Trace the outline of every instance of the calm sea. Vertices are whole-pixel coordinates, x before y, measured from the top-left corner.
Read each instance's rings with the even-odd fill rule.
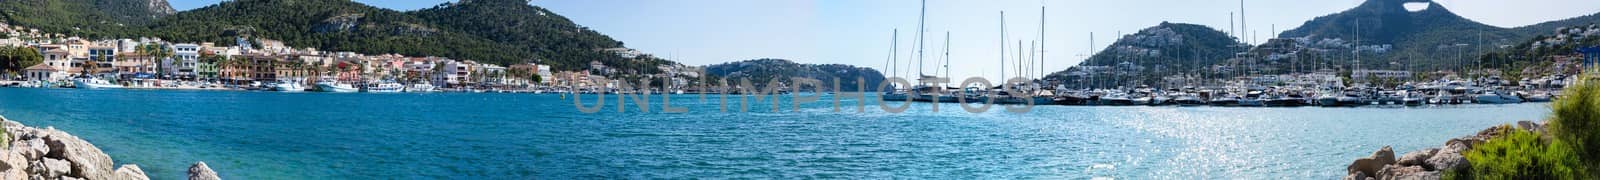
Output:
[[[608,96],[605,110],[595,114],[579,113],[569,96],[520,94],[361,94],[47,89],[0,89],[0,115],[36,127],[53,126],[93,142],[120,163],[138,164],[155,179],[183,179],[189,163],[205,161],[225,179],[389,179],[440,178],[463,179],[590,178],[940,178],[967,179],[1019,178],[1222,179],[1333,179],[1342,176],[1349,161],[1389,144],[1401,152],[1440,145],[1449,138],[1466,135],[1492,125],[1547,117],[1548,104],[1482,105],[1406,108],[1270,108],[1037,106],[1028,113],[1006,113],[997,107],[986,113],[967,113],[953,104],[941,104],[941,112],[931,112],[931,104],[915,104],[908,113],[885,113],[868,101],[867,113],[833,111],[831,97],[793,109],[785,101],[781,112],[771,112],[770,105],[753,105],[750,112],[721,112],[715,96],[703,102],[695,95],[673,96],[673,106],[688,108],[689,113],[661,113],[658,96],[653,111],[645,114],[630,104],[628,112],[616,113],[616,96]]]

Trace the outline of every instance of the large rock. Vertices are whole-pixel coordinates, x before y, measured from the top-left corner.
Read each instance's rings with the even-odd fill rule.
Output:
[[[1409,166],[1389,165],[1380,170],[1377,176],[1377,179],[1386,180],[1425,180],[1440,179],[1438,171],[1429,171],[1419,166]]]
[[[53,178],[62,177],[62,176],[72,172],[72,164],[66,160],[62,160],[50,158],[44,158],[43,161],[44,166],[47,171],[45,175],[47,177]]]
[[[28,176],[27,175],[28,159],[15,151],[5,151],[0,153],[0,178],[9,179],[16,179]]]
[[[1470,165],[1467,159],[1461,154],[1469,150],[1471,141],[1456,139],[1452,139],[1436,153],[1425,161],[1428,167],[1431,167],[1435,170],[1443,171],[1463,169]]]
[[[97,180],[110,179],[113,173],[113,163],[109,156],[93,145],[79,138],[55,129],[52,127],[47,127],[43,138],[45,142],[49,147],[51,151],[45,155],[48,158],[59,158],[71,162],[72,168],[71,176]]]
[[[0,122],[10,141],[9,149],[0,150],[0,179],[61,179],[76,180],[80,179],[95,180],[148,180],[147,176],[137,165],[125,165],[115,170],[111,169],[113,163],[109,156],[93,145],[84,140],[53,128],[32,128],[0,117]]]
[[[194,164],[188,169],[188,180],[220,180],[217,174],[202,161]]]
[[[115,173],[112,180],[150,180],[138,165],[124,165],[114,171]]]
[[[1348,175],[1342,178],[1342,180],[1365,180],[1369,178],[1367,175],[1362,172],[1356,172]]]
[[[1433,169],[1427,166],[1426,160],[1428,159],[1438,152],[1439,148],[1429,148],[1426,149],[1410,152],[1403,155],[1397,160],[1397,164],[1403,166],[1422,166],[1426,169]]]
[[[1368,157],[1357,159],[1347,167],[1347,174],[1353,174],[1359,172],[1365,174],[1376,175],[1378,171],[1385,167],[1384,166],[1395,163],[1395,156],[1393,151],[1390,146],[1385,146]]]

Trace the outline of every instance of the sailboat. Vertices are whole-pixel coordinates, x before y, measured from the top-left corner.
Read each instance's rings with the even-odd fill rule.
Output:
[[[909,99],[906,93],[902,91],[897,87],[891,86],[889,90],[879,90],[884,92],[880,97],[882,102],[899,101],[904,101]],[[890,70],[890,74],[898,74],[897,67],[898,60],[897,58],[898,52],[897,48],[898,40],[898,30],[896,29],[893,34],[891,42],[891,49],[888,67]]]

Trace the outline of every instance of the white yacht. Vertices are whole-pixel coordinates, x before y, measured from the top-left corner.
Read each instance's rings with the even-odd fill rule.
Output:
[[[78,78],[72,80],[73,84],[78,88],[83,89],[116,89],[125,88],[124,86],[113,83],[102,79],[94,78]]]
[[[288,80],[284,80],[271,84],[271,90],[275,91],[286,92],[301,92],[305,91],[305,87],[300,81]]]
[[[323,81],[316,83],[317,90],[323,92],[339,92],[343,93],[354,92],[358,92],[359,89],[350,84],[337,82],[338,81]]]
[[[391,93],[402,92],[405,87],[399,83],[389,82],[385,82],[381,83],[371,84],[361,89],[362,92],[379,93]]]
[[[1519,97],[1508,95],[1503,94],[1496,91],[1484,91],[1484,92],[1475,96],[1475,101],[1479,103],[1486,104],[1506,104],[1521,103],[1523,100]]]
[[[412,84],[408,86],[403,90],[406,92],[434,92],[436,88],[433,85],[425,83],[415,83],[417,84]]]

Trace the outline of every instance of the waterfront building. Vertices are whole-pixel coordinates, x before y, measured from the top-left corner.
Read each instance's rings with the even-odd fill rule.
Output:
[[[476,68],[474,68],[475,72],[472,72],[479,74],[479,81],[487,83],[490,82],[501,84],[507,83],[507,81],[504,77],[507,69],[505,67],[493,64],[482,63],[484,64],[478,64]]]
[[[252,81],[269,81],[276,80],[278,76],[277,65],[280,60],[276,57],[259,54],[253,54],[245,56],[246,65],[250,72],[249,78],[248,79]]]
[[[193,78],[198,75],[197,71],[199,64],[200,46],[195,44],[189,44],[185,43],[172,45],[173,55],[170,61],[165,61],[166,71],[171,73],[175,76],[181,78]]]
[[[87,51],[88,61],[83,63],[87,67],[93,67],[85,69],[92,69],[90,73],[102,77],[115,77],[118,73],[114,63],[117,62],[118,56],[117,48],[113,46],[91,46],[86,49]]]
[[[53,69],[60,71],[68,71],[78,67],[71,61],[70,54],[66,50],[59,48],[44,50],[41,47],[43,54],[44,58],[42,64],[48,65]],[[65,72],[68,73],[76,73],[76,71],[71,72]]]
[[[448,61],[444,63],[442,73],[435,75],[441,78],[444,83],[450,87],[456,87],[468,85],[473,83],[470,77],[473,75],[473,67],[476,62],[468,60],[464,61]]]
[[[25,76],[28,80],[51,81],[57,81],[65,79],[69,76],[64,70],[57,69],[53,66],[47,64],[41,63],[24,69]]]
[[[155,68],[156,58],[152,56],[141,54],[129,53],[123,55],[112,63],[113,65],[114,73],[117,73],[117,76],[123,79],[140,78],[153,78]]]

